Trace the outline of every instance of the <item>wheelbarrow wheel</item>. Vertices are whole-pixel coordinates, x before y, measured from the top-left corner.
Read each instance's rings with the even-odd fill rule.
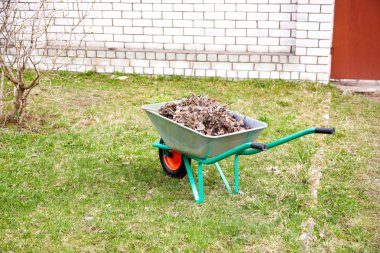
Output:
[[[192,160],[188,158],[184,158],[181,153],[174,151],[169,150],[169,152],[165,152],[163,149],[159,148],[159,156],[161,164],[166,174],[173,177],[178,178],[183,178],[187,173],[184,161],[184,159],[188,159],[190,165],[191,161]],[[164,145],[164,142],[161,138],[160,143]]]

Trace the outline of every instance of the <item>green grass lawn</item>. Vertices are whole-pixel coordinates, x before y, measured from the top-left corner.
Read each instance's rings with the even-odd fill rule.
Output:
[[[342,95],[333,87],[310,83],[256,80],[240,81],[171,77],[150,77],[130,75],[123,82],[106,75],[89,73],[79,74],[61,72],[32,92],[24,127],[8,126],[0,129],[0,252],[183,252],[286,252],[379,252],[379,182],[380,104],[360,96]],[[205,94],[226,104],[229,108],[268,123],[268,127],[257,140],[265,143],[309,127],[335,127],[337,131],[333,136],[310,135],[255,156],[241,157],[240,178],[241,195],[229,195],[213,166],[205,166],[205,203],[200,205],[194,202],[187,177],[179,180],[166,176],[161,168],[157,150],[150,145],[160,137],[141,108],[143,104],[173,100],[187,96],[191,91],[197,94]],[[318,203],[311,204],[309,169],[317,164],[322,173],[318,193]],[[301,239],[305,223],[310,217],[316,222],[307,246]],[[229,158],[220,163],[231,184],[233,160]],[[329,103],[329,125],[325,125],[324,113]],[[323,148],[323,157],[314,155]],[[8,92],[7,107],[11,103]],[[325,102],[331,93],[331,102]]]

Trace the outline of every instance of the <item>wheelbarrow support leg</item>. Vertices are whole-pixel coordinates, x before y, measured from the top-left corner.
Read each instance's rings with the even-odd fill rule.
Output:
[[[199,200],[195,201],[198,203],[203,203],[204,201],[204,193],[203,184],[204,186],[203,179],[203,165],[204,164],[200,163],[198,165],[198,180],[199,196]]]
[[[234,159],[234,185],[235,183],[234,190],[234,194],[237,194],[239,191],[239,182],[238,171],[239,173],[238,168],[238,161],[239,157],[237,154]]]
[[[193,175],[190,164],[189,163],[187,158],[186,160],[186,156],[184,160],[184,161],[186,169],[190,184],[191,187],[193,192],[194,198],[195,199],[198,204],[200,199],[199,196],[197,189],[197,188]]]
[[[231,187],[230,186],[220,167],[217,161],[215,164],[215,165],[219,173],[221,178],[225,185],[229,193],[232,193]]]

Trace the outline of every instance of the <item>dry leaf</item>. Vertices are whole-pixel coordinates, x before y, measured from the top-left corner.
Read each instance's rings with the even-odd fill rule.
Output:
[[[245,129],[243,121],[237,121],[231,114],[227,112],[226,108],[218,102],[205,96],[190,94],[189,98],[183,100],[177,104],[173,103],[168,103],[159,109],[159,114],[161,115],[206,135],[216,136],[240,131]]]

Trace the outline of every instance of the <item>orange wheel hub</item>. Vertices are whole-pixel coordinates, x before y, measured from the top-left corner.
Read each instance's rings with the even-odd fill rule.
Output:
[[[182,160],[182,155],[178,152],[172,151],[168,151],[171,153],[171,157],[169,156],[164,155],[164,161],[168,168],[173,171],[177,171],[181,166]]]

